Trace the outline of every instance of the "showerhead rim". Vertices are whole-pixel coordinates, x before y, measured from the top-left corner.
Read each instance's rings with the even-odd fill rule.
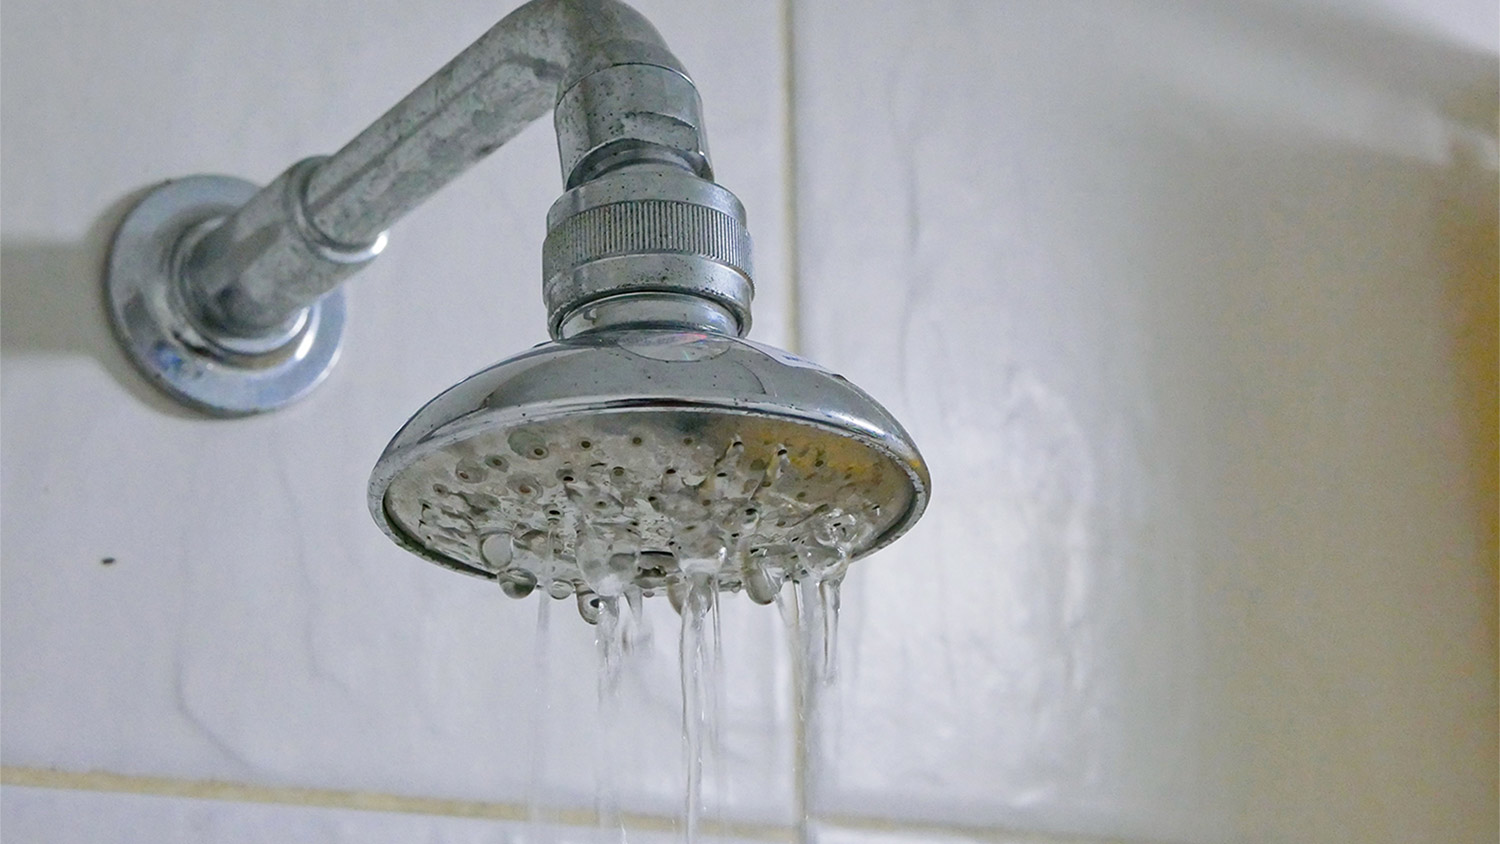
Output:
[[[746,401],[735,403],[707,400],[637,398],[601,401],[584,401],[552,405],[542,412],[528,412],[523,406],[476,410],[437,428],[412,443],[389,446],[374,466],[368,487],[368,505],[372,516],[384,534],[400,547],[428,561],[458,572],[493,581],[497,574],[439,554],[403,530],[392,517],[386,506],[386,492],[402,471],[424,457],[463,440],[479,430],[548,422],[578,415],[626,414],[670,410],[760,417],[791,422],[842,436],[854,436],[901,468],[911,485],[912,494],[905,511],[869,544],[851,555],[850,560],[862,559],[892,543],[910,529],[925,511],[930,495],[930,477],[921,456],[912,449],[904,455],[883,432],[857,420],[838,418],[820,419],[813,415],[788,412],[783,406],[765,402]]]
[[[570,395],[566,377],[571,367],[597,372],[619,362],[607,337],[545,343],[493,365],[448,388],[423,406],[394,436],[373,467],[368,487],[368,507],[378,526],[396,545],[445,568],[492,580],[495,573],[435,551],[401,527],[388,509],[387,492],[403,471],[427,456],[487,430],[508,429],[578,417],[668,411],[754,417],[791,423],[834,436],[853,439],[901,469],[911,494],[904,511],[870,542],[851,555],[860,559],[895,541],[920,519],[929,501],[931,482],[927,467],[910,436],[881,404],[843,377],[781,351],[738,338],[703,338],[726,342],[734,354],[722,360],[758,365],[754,373],[765,389],[764,395],[736,395],[701,379],[685,379],[692,386],[656,384],[652,393],[637,392],[641,382],[632,380],[628,394],[611,392],[612,385]],[[556,374],[539,393],[506,394],[532,367],[552,367],[535,371]],[[700,362],[675,361],[666,366],[698,366]]]

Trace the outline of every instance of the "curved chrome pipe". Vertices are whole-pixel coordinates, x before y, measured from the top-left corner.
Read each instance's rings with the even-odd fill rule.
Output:
[[[295,167],[265,189],[197,246],[187,269],[204,298],[205,318],[232,333],[261,332],[279,325],[335,287],[379,251],[384,232],[401,217],[558,104],[556,126],[564,180],[571,187],[581,181],[605,148],[651,148],[658,158],[680,162],[703,178],[712,178],[703,141],[698,93],[650,23],[631,8],[613,0],[535,0],[509,15],[331,157],[318,163],[302,184],[295,184]]]
[[[729,193],[713,184],[698,94],[683,68],[642,15],[616,0],[534,0],[511,13],[334,155],[301,161],[245,201],[246,183],[221,177],[194,177],[162,185],[128,216],[116,236],[107,281],[116,331],[142,370],[175,397],[215,415],[239,415],[273,409],[310,391],[335,362],[342,329],[341,282],[381,253],[389,225],[553,108],[564,182],[573,191],[615,173],[636,172],[621,181],[599,185],[569,203],[574,215],[554,209],[547,253],[566,264],[545,281],[554,337],[596,326],[668,322],[741,334],[748,330],[751,288],[743,210]],[[655,214],[676,230],[703,228],[706,233],[669,240],[631,238],[635,219]],[[684,254],[668,261],[641,258],[643,252]],[[747,257],[725,271],[725,250]]]

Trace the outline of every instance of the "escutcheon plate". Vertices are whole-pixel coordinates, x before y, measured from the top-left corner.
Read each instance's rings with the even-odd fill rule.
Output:
[[[276,409],[300,399],[320,383],[337,362],[343,340],[346,305],[344,290],[336,289],[293,318],[274,341],[219,338],[195,324],[185,303],[179,269],[185,248],[221,219],[249,200],[260,188],[249,182],[228,176],[198,175],[166,182],[153,189],[126,214],[112,241],[105,277],[106,298],[115,334],[135,365],[152,383],[172,397],[208,415],[224,417],[246,416]]]

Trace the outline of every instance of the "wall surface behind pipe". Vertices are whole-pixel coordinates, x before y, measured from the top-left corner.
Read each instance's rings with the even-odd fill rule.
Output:
[[[856,567],[846,586],[839,686],[810,755],[799,753],[788,657],[776,614],[732,600],[726,620],[728,778],[708,789],[741,840],[791,840],[804,805],[818,844],[996,841],[1493,841],[1496,830],[1496,570],[1497,10],[1479,0],[1269,0],[1255,2],[643,2],[701,87],[719,176],[748,206],[757,247],[756,339],[795,347],[867,388],[907,423],[933,465],[936,497],[910,537]],[[298,157],[334,149],[513,6],[514,2],[205,4],[9,0],[0,42],[0,828],[17,841],[507,841],[533,788],[533,722],[547,724],[538,779],[558,840],[588,840],[600,745],[591,630],[557,605],[545,695],[533,669],[535,606],[407,557],[378,534],[364,510],[364,478],[384,442],[419,404],[468,373],[544,338],[538,281],[543,212],[560,189],[550,129],[535,126],[396,228],[389,251],[352,285],[351,335],[341,366],[314,397],[280,415],[225,423],[189,417],[150,392],[113,347],[96,282],[109,227],[136,190],[168,176],[217,171],[265,181]],[[650,842],[681,804],[672,614],[657,606],[656,645],[624,695],[626,759],[615,779]]]

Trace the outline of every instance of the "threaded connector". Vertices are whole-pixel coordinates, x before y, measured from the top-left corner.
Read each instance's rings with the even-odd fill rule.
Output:
[[[566,192],[551,209],[543,252],[544,296],[549,312],[549,327],[554,337],[562,336],[562,326],[580,309],[596,302],[628,294],[653,294],[652,302],[679,295],[707,300],[731,316],[733,332],[741,336],[749,330],[753,291],[750,238],[742,205],[728,190],[673,166],[640,166],[607,174]]]

